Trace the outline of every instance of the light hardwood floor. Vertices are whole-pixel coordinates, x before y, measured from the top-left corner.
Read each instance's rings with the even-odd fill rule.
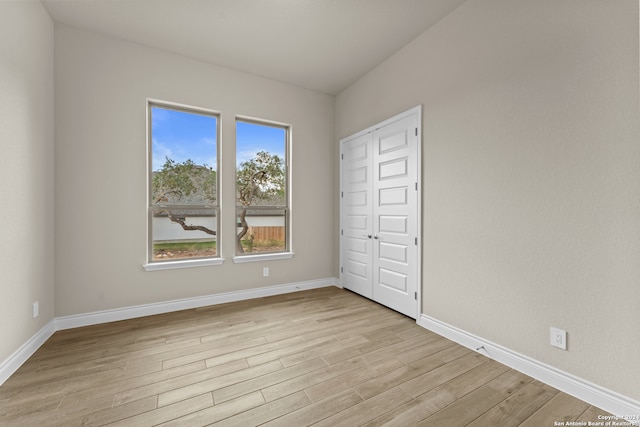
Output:
[[[326,288],[56,332],[0,389],[0,426],[98,425],[123,426],[202,426],[243,426],[262,425],[295,427],[308,425],[327,426],[514,426],[541,427],[564,421],[592,421],[605,412],[417,326],[415,321],[347,291],[336,288]]]

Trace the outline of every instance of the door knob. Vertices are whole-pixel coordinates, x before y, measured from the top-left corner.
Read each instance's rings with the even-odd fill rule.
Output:
[[[375,238],[373,239],[378,239],[378,235],[377,234],[373,236]]]

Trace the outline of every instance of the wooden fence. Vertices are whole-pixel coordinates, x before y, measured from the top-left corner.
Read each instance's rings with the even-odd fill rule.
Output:
[[[285,241],[285,228],[281,226],[257,226],[255,227],[251,227],[248,234],[253,236],[254,242],[269,241]]]

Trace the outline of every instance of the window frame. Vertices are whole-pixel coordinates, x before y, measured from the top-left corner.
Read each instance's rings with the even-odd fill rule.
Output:
[[[237,219],[238,215],[237,196],[236,186],[237,182],[237,130],[238,122],[242,122],[257,125],[284,129],[285,133],[284,141],[285,145],[284,153],[286,205],[284,208],[285,213],[284,217],[285,225],[285,250],[276,252],[237,254],[234,244],[234,252],[233,263],[244,263],[293,258],[295,254],[292,247],[293,241],[292,222],[293,214],[292,203],[293,199],[292,173],[292,126],[286,123],[252,117],[248,116],[236,115],[234,123],[235,140],[236,144],[235,148],[234,177],[234,206],[233,208],[235,229],[234,240],[237,235]],[[284,209],[281,207],[267,207],[267,210],[274,209]],[[252,206],[248,209],[260,209],[260,206]]]
[[[146,175],[147,181],[147,246],[146,261],[142,267],[147,271],[153,271],[169,269],[219,265],[225,261],[221,253],[222,243],[221,223],[223,223],[222,192],[221,163],[221,130],[222,126],[221,115],[219,111],[172,102],[148,98],[146,99],[147,165]],[[155,107],[172,110],[181,112],[216,117],[216,145],[215,149],[216,161],[215,169],[216,173],[216,200],[214,204],[193,205],[198,209],[213,209],[215,213],[216,225],[216,255],[207,257],[196,257],[180,259],[158,260],[153,260],[153,215],[152,211],[154,207],[152,203],[153,185],[153,147],[152,110]]]

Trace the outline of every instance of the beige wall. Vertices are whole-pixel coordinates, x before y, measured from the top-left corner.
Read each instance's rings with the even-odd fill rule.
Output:
[[[56,145],[56,316],[61,316],[309,280],[334,277],[333,247],[335,228],[332,218],[334,200],[332,166],[334,160],[333,131],[333,97],[215,66],[165,52],[56,24],[55,37]],[[222,254],[226,259],[225,265],[165,271],[145,272],[142,267],[146,256],[146,97],[219,110],[222,115],[223,230],[235,230],[234,199],[235,148],[234,143],[235,115],[251,116],[291,124],[293,139],[293,259],[233,265],[235,242],[231,233],[222,242]],[[270,277],[262,278],[262,266],[270,266]]]
[[[633,398],[639,399],[637,366],[640,287],[640,194],[638,1],[605,2],[592,0],[542,1],[473,0],[468,2],[338,96],[332,97],[60,25],[55,29],[55,153],[53,146],[53,24],[38,2],[0,2],[0,127],[3,131],[0,191],[6,211],[0,229],[4,238],[0,256],[0,321],[6,325],[0,340],[0,362],[10,355],[54,317],[285,283],[337,276],[337,145],[336,140],[416,105],[423,104],[423,313]],[[221,266],[144,273],[146,241],[145,99],[149,97],[210,108],[223,112],[223,162],[233,165],[233,115],[240,114],[289,123],[293,126],[294,200],[294,259],[251,264],[232,264],[234,241],[226,238],[221,249],[227,261]],[[569,331],[569,351],[563,352],[548,346],[548,328],[553,325]],[[233,207],[233,169],[224,171],[223,205]],[[31,303],[40,300],[40,318],[31,319]],[[233,228],[233,215],[224,216],[222,227]],[[271,268],[270,278],[261,278],[265,264]]]
[[[54,317],[54,212],[53,157],[54,144],[53,131],[53,24],[47,13],[39,2],[0,2],[0,145],[2,152],[0,159],[0,199],[3,207],[0,216],[0,271],[2,275],[0,283],[0,322],[2,329],[0,336],[0,363],[6,359]],[[32,319],[32,304],[39,300],[40,316]]]
[[[422,312],[435,318],[567,372],[636,399],[640,399],[639,341],[640,309],[640,189],[638,1],[554,0],[473,0],[466,3],[389,59],[336,97],[336,140],[416,105],[423,104],[423,243]],[[567,329],[569,350],[565,352],[549,347],[549,326]]]

